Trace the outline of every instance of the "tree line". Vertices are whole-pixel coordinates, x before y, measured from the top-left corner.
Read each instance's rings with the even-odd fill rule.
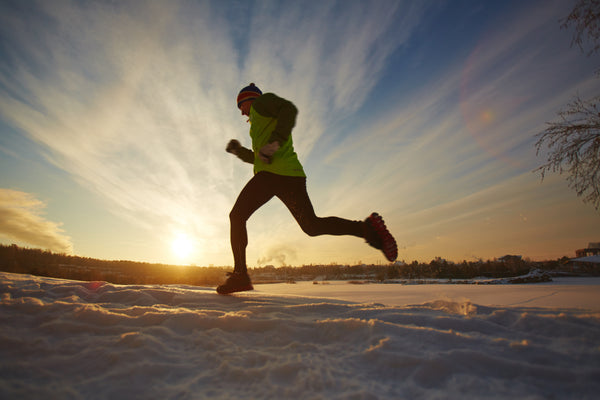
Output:
[[[470,261],[463,261],[459,263],[450,262],[441,258],[437,257],[429,263],[418,262],[383,265],[339,265],[335,264],[325,265],[304,265],[300,267],[285,266],[277,268],[270,266],[250,269],[250,274],[268,280],[269,276],[275,280],[336,280],[367,279],[376,281],[432,279],[467,280],[480,277],[493,278],[510,278],[525,275],[536,269],[548,272],[560,272],[565,275],[570,274],[600,275],[600,269],[594,268],[584,271],[574,271],[567,257],[550,261],[536,262],[515,257],[504,260]]]
[[[38,249],[22,248],[15,245],[0,245],[0,271],[86,281],[103,281],[119,284],[180,284],[202,286],[215,286],[223,282],[225,273],[233,269],[229,266],[209,267],[184,266],[128,261],[121,260],[117,261],[105,260],[61,254]],[[248,268],[254,283],[296,280],[336,280],[367,279],[381,281],[401,279],[445,279],[452,280],[471,279],[479,277],[504,278],[524,275],[533,270],[573,272],[566,257],[554,261],[535,262],[517,257],[511,257],[500,260],[450,262],[438,257],[428,263],[414,261],[408,264],[399,263],[387,265],[366,265],[359,262],[357,265],[340,265],[336,264],[320,265],[285,266],[277,267],[271,266]],[[600,275],[600,268],[591,266],[589,270],[577,272],[589,275]]]
[[[214,286],[222,282],[227,267],[209,267],[201,268],[193,266],[181,266],[120,260],[114,261],[67,255],[38,249],[22,248],[15,245],[0,245],[0,271],[20,273],[66,279],[89,281],[104,281],[119,284],[182,284],[202,286]]]

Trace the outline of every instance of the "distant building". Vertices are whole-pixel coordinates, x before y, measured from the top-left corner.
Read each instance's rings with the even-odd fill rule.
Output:
[[[498,261],[503,262],[518,262],[522,260],[522,256],[520,255],[506,255],[504,256],[499,258]]]
[[[587,248],[581,249],[576,250],[576,256],[577,258],[593,256],[600,255],[600,242],[590,242]]]

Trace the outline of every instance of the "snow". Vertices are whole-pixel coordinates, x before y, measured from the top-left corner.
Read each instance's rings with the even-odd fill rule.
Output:
[[[125,286],[96,282],[80,282],[0,272],[0,398],[89,399],[201,399],[206,398],[299,399],[514,399],[597,399],[600,388],[600,281],[594,278],[570,279],[535,285],[419,285],[379,284],[351,285],[345,282],[256,285],[256,291],[229,296],[216,295],[213,288],[171,285]]]
[[[435,284],[398,285],[394,284],[349,284],[343,281],[333,281],[315,284],[311,282],[300,282],[296,284],[285,284],[261,285],[255,286],[259,292],[337,299],[363,303],[377,302],[390,306],[404,306],[429,302],[433,299],[444,300],[454,303],[472,303],[477,305],[500,308],[513,307],[540,307],[560,309],[582,308],[600,313],[600,278],[553,278],[553,282],[521,285],[515,285]]]

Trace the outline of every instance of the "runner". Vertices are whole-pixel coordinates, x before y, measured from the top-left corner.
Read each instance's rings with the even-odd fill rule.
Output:
[[[372,246],[381,250],[389,261],[394,261],[397,257],[397,246],[395,240],[386,227],[380,215],[373,213],[363,221],[354,221],[336,217],[317,218],[306,189],[306,176],[295,152],[291,133],[296,121],[297,109],[293,103],[272,93],[263,93],[252,83],[240,91],[237,98],[237,105],[243,115],[249,117],[252,149],[245,148],[236,140],[232,140],[228,143],[226,151],[235,155],[242,160],[254,165],[254,177],[248,182],[239,195],[230,215],[231,233],[231,243],[234,259],[234,269],[225,283],[216,288],[218,293],[225,294],[253,289],[246,265],[246,248],[248,243],[246,222],[255,211],[275,196],[285,204],[304,232],[311,236],[327,235],[350,235],[363,238]]]

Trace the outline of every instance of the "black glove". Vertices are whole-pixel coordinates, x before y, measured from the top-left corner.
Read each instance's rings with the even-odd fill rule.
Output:
[[[239,151],[242,147],[239,141],[234,139],[231,139],[226,148],[226,151],[235,155],[237,155],[238,149]]]

